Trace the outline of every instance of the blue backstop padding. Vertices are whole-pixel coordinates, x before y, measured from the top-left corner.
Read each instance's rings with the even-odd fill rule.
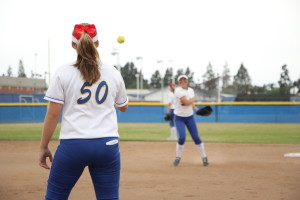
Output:
[[[207,117],[203,117],[195,115],[196,122],[227,122],[274,123],[300,123],[300,105],[212,105],[213,113]],[[47,108],[46,105],[28,105],[24,106],[20,105],[12,106],[8,106],[0,105],[0,123],[20,123],[43,122]],[[161,123],[168,123],[163,118],[166,111],[166,106],[138,106],[130,105],[128,111],[124,113],[117,110],[118,121],[122,122]],[[200,108],[203,106],[197,106]]]

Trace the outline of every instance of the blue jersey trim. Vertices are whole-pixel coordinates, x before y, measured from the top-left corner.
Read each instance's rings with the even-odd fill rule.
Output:
[[[127,101],[128,103],[128,98],[126,96],[126,100],[122,103],[115,103],[118,105],[122,105],[126,103]]]
[[[45,98],[53,99],[54,100],[64,102],[63,100],[52,98],[48,96],[45,96]]]

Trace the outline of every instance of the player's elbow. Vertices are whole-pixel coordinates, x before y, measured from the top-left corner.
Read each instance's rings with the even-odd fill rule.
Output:
[[[47,112],[47,116],[54,119],[59,118],[61,114],[61,110],[63,105],[61,104],[56,103],[52,102],[50,102],[48,108]]]
[[[128,108],[128,105],[124,105],[126,106],[118,107],[117,107],[119,111],[124,112],[126,112]]]
[[[192,103],[186,100],[187,101],[184,101],[182,102],[182,106],[187,106],[192,104]]]

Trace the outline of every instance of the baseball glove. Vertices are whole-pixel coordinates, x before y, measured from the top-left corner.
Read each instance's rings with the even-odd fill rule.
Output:
[[[210,106],[206,106],[202,108],[197,111],[196,112],[197,115],[204,116],[209,116],[212,112],[213,111],[211,107]]]
[[[165,122],[166,121],[170,121],[171,119],[171,115],[168,113],[166,113],[164,117]]]

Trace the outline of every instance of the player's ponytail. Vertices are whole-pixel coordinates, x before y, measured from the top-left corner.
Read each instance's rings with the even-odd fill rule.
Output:
[[[175,91],[175,84],[173,83],[171,83],[169,84],[170,90],[173,94]]]
[[[96,42],[98,42],[98,40],[94,41],[97,36],[96,30],[94,25],[85,24],[81,24],[79,28],[75,26],[73,34],[73,47],[75,43],[75,47],[76,49],[78,56],[77,54],[77,59],[75,64],[74,65],[80,71],[81,75],[85,82],[90,82],[88,83],[92,84],[99,80],[100,76],[100,72],[99,69],[101,62],[95,43]],[[93,26],[94,30],[93,28],[91,32],[91,27],[88,26]],[[76,36],[76,32],[81,34]],[[79,37],[81,37],[77,41],[75,39]]]

